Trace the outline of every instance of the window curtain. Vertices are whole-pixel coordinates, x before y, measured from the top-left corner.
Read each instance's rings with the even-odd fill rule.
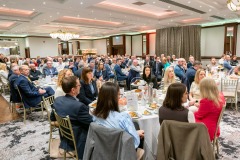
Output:
[[[181,57],[186,59],[187,60],[190,55],[194,56],[196,60],[200,60],[201,58],[200,45],[201,41],[201,26],[197,26],[195,25],[193,26],[175,27],[160,29],[159,28],[156,32],[156,55],[160,57],[160,54],[171,55],[175,54],[177,58]]]

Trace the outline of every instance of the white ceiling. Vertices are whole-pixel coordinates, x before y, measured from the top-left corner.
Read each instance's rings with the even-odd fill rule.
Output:
[[[50,33],[59,29],[66,29],[80,34],[80,38],[97,38],[117,34],[135,34],[141,32],[152,32],[156,29],[167,27],[196,24],[207,25],[214,25],[237,20],[236,21],[240,22],[238,18],[240,12],[231,12],[226,5],[226,0],[138,0],[71,0],[0,0],[0,36],[48,36]],[[142,2],[143,5],[135,5],[134,2]],[[210,16],[217,16],[223,18],[221,19],[215,18]]]

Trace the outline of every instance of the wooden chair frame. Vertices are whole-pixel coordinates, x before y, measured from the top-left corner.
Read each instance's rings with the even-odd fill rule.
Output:
[[[78,156],[76,144],[75,139],[73,132],[72,127],[69,116],[67,116],[63,118],[58,115],[55,111],[56,110],[52,110],[54,111],[54,114],[56,118],[59,125],[59,128],[62,136],[69,140],[73,142],[75,151],[75,156],[76,156],[75,158],[72,154],[72,157],[77,159],[78,160]],[[64,150],[64,160],[66,160],[66,155],[68,151]]]

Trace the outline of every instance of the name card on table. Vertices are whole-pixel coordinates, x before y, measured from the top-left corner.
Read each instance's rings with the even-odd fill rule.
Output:
[[[137,111],[138,109],[138,101],[137,94],[135,93],[130,92],[126,94],[127,102],[127,106],[129,111]]]

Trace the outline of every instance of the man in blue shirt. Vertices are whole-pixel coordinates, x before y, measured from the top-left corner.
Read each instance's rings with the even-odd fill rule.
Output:
[[[192,64],[194,65],[192,66],[188,69],[186,73],[186,77],[188,81],[188,86],[190,87],[193,81],[194,81],[195,75],[197,70],[201,68],[202,64],[200,63],[202,62],[196,61]],[[190,89],[189,87],[188,90]]]
[[[223,63],[223,66],[225,70],[227,70],[228,73],[232,68],[232,66],[230,64],[230,57],[231,56],[227,55],[226,54],[225,59]]]
[[[179,77],[179,79],[180,79],[182,83],[186,80],[186,77],[185,72],[183,68],[183,62],[186,61],[182,58],[179,58],[177,63],[178,63],[174,68],[174,72],[177,77]]]

